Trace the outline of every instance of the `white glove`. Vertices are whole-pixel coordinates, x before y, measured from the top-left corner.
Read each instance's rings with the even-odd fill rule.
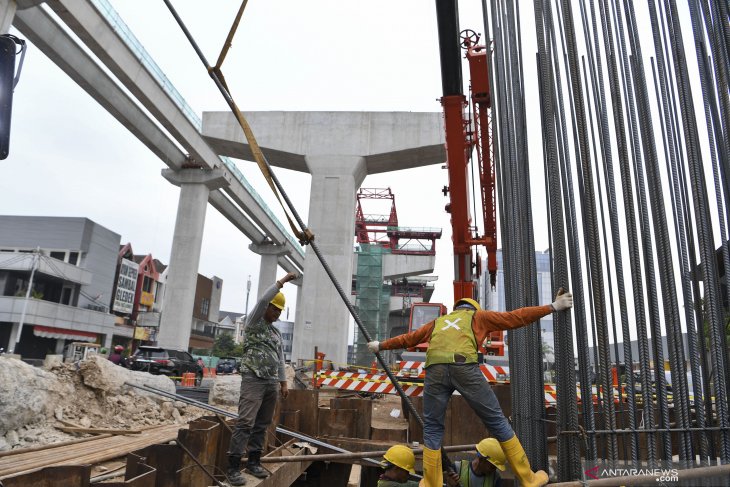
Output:
[[[566,292],[561,288],[558,292],[554,302],[551,305],[555,311],[562,311],[573,307],[573,298],[572,293]]]
[[[367,343],[367,346],[370,352],[375,353],[377,353],[379,350],[379,341],[372,341]]]

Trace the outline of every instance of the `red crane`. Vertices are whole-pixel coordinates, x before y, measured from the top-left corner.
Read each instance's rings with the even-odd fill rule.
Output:
[[[459,33],[457,2],[453,0],[436,0],[438,25],[443,95],[440,101],[444,111],[445,131],[445,141],[447,156],[448,184],[442,191],[450,198],[445,210],[451,215],[453,249],[454,257],[454,301],[465,297],[478,299],[475,282],[481,276],[481,266],[478,251],[475,258],[472,246],[485,246],[487,253],[487,264],[491,285],[495,286],[497,269],[496,256],[497,244],[496,233],[495,178],[491,155],[491,135],[490,116],[491,100],[487,59],[488,49],[483,45],[479,45],[479,35],[470,30]],[[472,220],[470,209],[469,165],[473,153],[478,167],[484,234],[480,236]],[[471,100],[471,115],[467,110],[469,104],[464,94],[461,70],[461,48],[465,48],[471,76],[469,96]],[[503,333],[495,332],[488,340],[486,352],[498,355],[503,355]]]

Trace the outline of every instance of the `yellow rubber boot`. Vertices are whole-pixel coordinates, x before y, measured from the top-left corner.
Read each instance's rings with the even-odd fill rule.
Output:
[[[540,487],[546,485],[549,480],[547,473],[541,470],[536,472],[532,471],[530,464],[525,452],[516,435],[509,440],[500,443],[510,465],[515,475],[519,480],[523,487]]]
[[[424,474],[423,479],[419,483],[419,487],[441,487],[443,484],[443,479],[441,455],[441,449],[432,450],[424,446],[423,449],[423,460]]]

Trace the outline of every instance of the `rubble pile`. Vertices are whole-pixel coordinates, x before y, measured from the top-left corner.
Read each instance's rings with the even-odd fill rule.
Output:
[[[0,451],[35,446],[78,438],[55,428],[61,425],[76,425],[87,428],[142,429],[156,425],[178,423],[182,424],[204,414],[204,410],[130,387],[124,383],[144,384],[169,392],[175,393],[175,385],[169,378],[141,372],[134,372],[115,365],[102,356],[93,356],[87,360],[70,364],[55,364],[48,370],[37,368],[15,359],[0,357],[0,439]]]

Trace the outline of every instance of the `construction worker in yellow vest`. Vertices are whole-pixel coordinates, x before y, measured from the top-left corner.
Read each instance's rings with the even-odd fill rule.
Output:
[[[472,460],[461,460],[454,463],[455,469],[455,473],[447,474],[447,485],[451,486],[468,487],[500,487],[502,483],[499,471],[505,471],[506,457],[498,441],[492,437],[481,440],[475,447],[477,454]]]
[[[450,397],[455,390],[460,393],[479,417],[492,436],[498,440],[515,475],[524,487],[540,487],[548,483],[548,475],[542,470],[533,472],[524,450],[502,410],[496,396],[481,372],[477,359],[478,345],[484,342],[489,332],[519,328],[528,325],[553,312],[560,312],[571,308],[573,304],[572,293],[563,293],[561,289],[553,303],[542,306],[527,307],[508,312],[483,311],[477,302],[469,298],[458,299],[452,312],[422,326],[415,331],[380,342],[376,341],[369,342],[367,346],[372,351],[410,348],[429,341],[426,357],[423,407],[424,421],[424,481],[426,487],[434,487],[442,485],[441,445],[444,431],[444,418]]]
[[[413,452],[408,446],[398,444],[388,449],[384,455],[381,465],[384,470],[377,483],[377,487],[418,487],[419,482],[414,480],[409,480],[409,474],[415,474],[415,457]]]

